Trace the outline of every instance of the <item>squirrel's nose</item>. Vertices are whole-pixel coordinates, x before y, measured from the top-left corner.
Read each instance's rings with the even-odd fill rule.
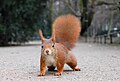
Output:
[[[49,52],[49,50],[46,50],[47,55]]]

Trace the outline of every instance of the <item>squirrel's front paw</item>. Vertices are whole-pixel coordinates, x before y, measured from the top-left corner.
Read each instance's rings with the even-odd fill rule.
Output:
[[[39,76],[44,76],[46,74],[44,73],[39,72],[38,75]]]
[[[55,76],[59,76],[63,73],[55,73]]]

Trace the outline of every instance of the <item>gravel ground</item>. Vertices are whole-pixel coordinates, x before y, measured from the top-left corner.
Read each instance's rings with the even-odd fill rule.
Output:
[[[0,47],[0,81],[120,81],[120,45],[107,45],[101,44],[85,43],[81,42],[83,43],[77,43],[76,47],[72,50],[75,54],[78,60],[78,67],[82,68],[81,69],[81,71],[73,71],[66,65],[65,65],[63,74],[60,76],[53,76],[55,72],[49,72],[47,71],[45,76],[41,77],[38,77],[37,75],[39,71],[39,61],[40,51],[40,47],[39,45],[35,46],[23,46],[5,47]]]

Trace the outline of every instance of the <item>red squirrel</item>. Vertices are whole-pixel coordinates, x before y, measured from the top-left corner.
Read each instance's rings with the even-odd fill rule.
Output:
[[[40,73],[39,71],[38,76],[44,76],[46,72],[46,66],[48,69],[48,71],[53,71],[57,66],[57,73],[54,74],[57,76],[58,76],[62,74],[65,63],[71,67],[74,71],[80,71],[80,68],[76,68],[77,64],[77,60],[73,53],[71,52],[71,48],[73,48],[79,37],[79,36],[81,29],[81,24],[79,20],[80,19],[78,19],[73,15],[67,14],[69,15],[64,15],[57,17],[55,21],[53,22],[52,29],[52,37],[49,39],[44,38],[44,37],[41,30],[39,30],[39,32],[42,42],[41,50],[40,65]]]

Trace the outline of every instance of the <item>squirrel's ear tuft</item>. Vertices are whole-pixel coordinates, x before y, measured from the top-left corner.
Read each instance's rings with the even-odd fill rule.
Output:
[[[55,43],[55,35],[52,35],[52,38],[51,38],[54,43]]]
[[[52,31],[52,38],[51,38],[54,43],[55,43],[55,34],[54,30],[55,32],[54,28]]]
[[[43,35],[41,30],[39,30],[39,32],[42,42],[43,43],[45,39]]]

